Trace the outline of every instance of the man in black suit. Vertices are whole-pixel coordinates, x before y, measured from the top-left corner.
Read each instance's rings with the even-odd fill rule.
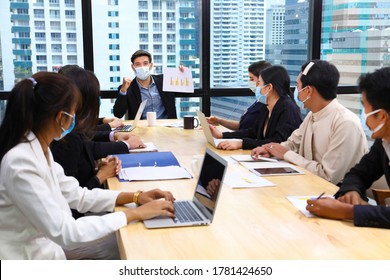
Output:
[[[119,89],[119,92],[113,108],[113,112],[116,117],[121,118],[128,112],[128,119],[134,119],[141,102],[147,99],[148,101],[143,112],[142,119],[145,119],[146,113],[149,112],[156,112],[156,117],[162,119],[170,118],[174,119],[177,118],[175,103],[175,97],[173,92],[165,92],[162,90],[163,84],[163,75],[151,75],[150,73],[153,66],[151,53],[143,50],[138,50],[132,55],[131,60],[132,64],[131,67],[135,73],[136,78],[133,80],[127,77],[123,78],[123,82]]]

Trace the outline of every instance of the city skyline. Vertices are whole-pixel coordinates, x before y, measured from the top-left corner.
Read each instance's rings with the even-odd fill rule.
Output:
[[[201,61],[201,26],[201,0],[160,1],[152,0],[125,1],[121,0],[92,0],[94,60],[95,67],[94,71],[100,81],[102,90],[115,90],[120,84],[124,76],[134,77],[130,64],[130,56],[136,49],[145,49],[152,53],[156,74],[162,73],[165,67],[175,67],[182,63],[192,69],[195,87],[199,87],[202,68]],[[300,71],[300,66],[307,60],[308,52],[309,1],[294,0],[278,1],[238,0],[212,0],[211,4],[210,57],[210,88],[240,88],[247,86],[247,67],[254,61],[265,59],[274,64],[280,64],[288,69],[293,84]],[[38,71],[56,71],[64,64],[83,64],[81,0],[18,0],[0,2],[1,23],[0,28],[0,90],[9,91],[17,80]],[[341,71],[341,84],[355,84],[359,75],[377,68],[390,65],[389,45],[390,41],[389,13],[390,3],[383,1],[369,1],[323,0],[321,58],[333,62]],[[218,97],[211,100],[212,113],[236,119],[254,101],[254,97]],[[178,99],[179,116],[193,112],[199,108],[199,98]],[[110,114],[110,100],[104,100],[108,110],[101,110],[105,115]]]

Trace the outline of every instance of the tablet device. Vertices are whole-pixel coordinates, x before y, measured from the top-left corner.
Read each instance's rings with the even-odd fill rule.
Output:
[[[251,169],[251,171],[260,176],[273,176],[292,175],[296,175],[303,174],[305,173],[297,169],[292,166],[281,166],[279,167],[260,167]]]

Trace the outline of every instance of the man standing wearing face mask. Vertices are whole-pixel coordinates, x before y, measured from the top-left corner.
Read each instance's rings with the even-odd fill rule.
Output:
[[[152,75],[151,72],[153,66],[151,53],[143,50],[138,50],[132,55],[131,60],[132,64],[131,67],[135,74],[136,78],[133,80],[129,78],[125,77],[121,86],[116,100],[113,109],[114,116],[121,118],[128,112],[128,119],[134,119],[137,111],[141,102],[148,99],[141,119],[146,119],[146,112],[155,112],[158,119],[176,119],[177,117],[175,103],[175,97],[173,92],[163,92],[163,75]]]
[[[255,159],[259,156],[274,156],[302,167],[311,172],[335,184],[340,183],[345,175],[360,159],[368,150],[367,141],[358,117],[352,112],[340,104],[336,98],[339,73],[335,66],[326,61],[316,60],[304,64],[296,81],[298,100],[310,111],[298,129],[296,129],[286,141],[281,143],[271,143],[252,149],[252,155]]]

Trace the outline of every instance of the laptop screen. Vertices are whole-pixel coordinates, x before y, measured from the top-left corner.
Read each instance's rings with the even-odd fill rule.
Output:
[[[195,196],[199,202],[200,202],[207,208],[211,215],[213,214],[220,191],[227,163],[220,157],[216,154],[207,149],[203,162],[196,189]]]

